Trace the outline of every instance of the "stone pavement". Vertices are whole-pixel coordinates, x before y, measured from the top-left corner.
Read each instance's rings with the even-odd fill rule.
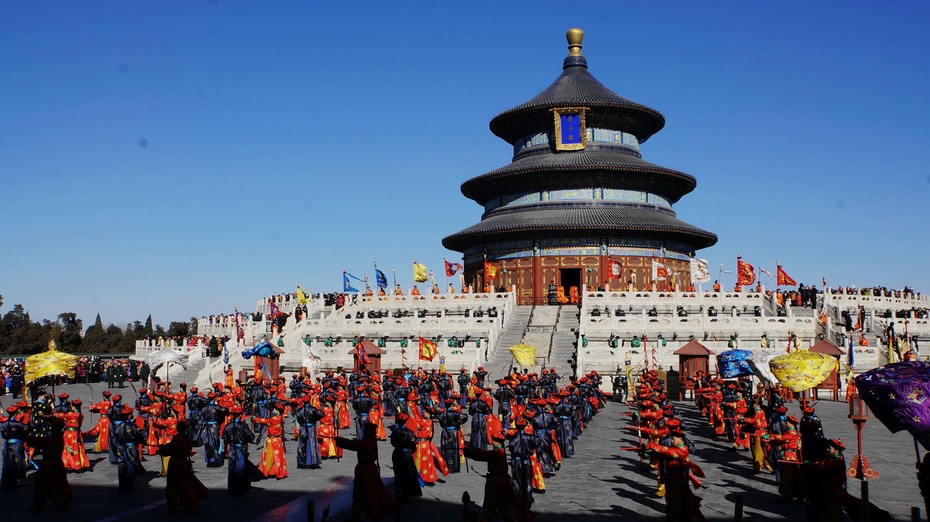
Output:
[[[560,473],[546,480],[547,493],[535,495],[534,509],[538,521],[663,520],[664,500],[655,496],[655,475],[641,472],[637,454],[616,448],[637,445],[636,433],[621,428],[629,421],[626,405],[610,403],[575,443],[576,456],[564,460]],[[322,509],[329,504],[332,514],[329,520],[346,520],[355,458],[349,451],[341,461],[325,461],[322,470],[297,469],[291,456],[288,478],[278,481],[260,481],[243,497],[229,497],[225,491],[226,468],[206,469],[200,452],[193,457],[198,476],[212,493],[195,516],[197,520],[284,522],[309,520],[307,509],[310,502],[314,505],[313,520],[319,520]],[[136,480],[137,491],[124,495],[117,493],[116,469],[107,462],[105,455],[90,454],[95,471],[69,475],[76,499],[63,516],[48,504],[41,514],[29,514],[34,476],[31,472],[19,489],[0,492],[3,521],[66,519],[70,522],[127,520],[137,522],[169,518],[164,505],[164,479],[156,475],[160,465],[153,456],[144,464],[149,474]],[[742,496],[745,520],[804,520],[802,505],[774,503],[777,490],[770,474],[751,476],[748,452],[726,452],[727,444],[713,437],[711,430],[689,402],[676,403],[687,431],[698,447],[694,458],[708,475],[698,495],[703,498],[702,511],[709,520],[732,520],[736,498]],[[881,478],[869,482],[871,500],[900,520],[909,520],[911,506],[923,506],[914,475],[915,452],[912,438],[904,433],[892,434],[875,419],[868,420],[864,432],[865,453]],[[424,490],[424,497],[403,505],[401,520],[461,520],[461,494],[468,490],[474,503],[482,504],[485,464],[472,462],[470,471],[444,477],[445,482]],[[820,402],[816,406],[827,436],[843,438],[848,462],[856,454],[855,431],[847,417],[848,407],[845,403]],[[102,385],[80,385],[58,387],[57,392],[66,391],[88,404],[91,397],[99,401]],[[382,474],[391,489],[390,444],[381,445]],[[134,403],[135,393],[128,387],[120,391],[127,403]],[[849,480],[849,491],[858,497],[859,481]],[[789,404],[789,414],[799,414],[797,403]],[[258,451],[253,448],[252,461],[257,460]],[[10,396],[3,396],[0,401],[10,403]],[[293,451],[294,443],[287,441],[288,450]],[[87,414],[84,428],[92,422]]]

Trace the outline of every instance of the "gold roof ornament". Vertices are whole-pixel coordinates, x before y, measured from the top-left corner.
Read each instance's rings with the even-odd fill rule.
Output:
[[[572,28],[567,31],[566,36],[569,46],[569,56],[582,56],[581,48],[584,35],[584,31],[578,28]]]

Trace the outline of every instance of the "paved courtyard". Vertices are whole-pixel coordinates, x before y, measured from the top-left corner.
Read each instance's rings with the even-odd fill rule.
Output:
[[[598,415],[576,443],[576,455],[564,461],[560,473],[546,480],[547,493],[537,495],[533,509],[539,521],[662,520],[665,500],[655,497],[655,476],[641,472],[637,454],[616,449],[637,444],[635,433],[621,428],[629,421],[627,406],[613,402]],[[355,457],[349,451],[341,461],[325,461],[322,470],[298,469],[291,456],[288,479],[260,481],[245,497],[230,497],[226,492],[226,468],[206,469],[200,452],[193,457],[200,480],[210,489],[210,497],[204,501],[196,517],[203,520],[308,521],[308,505],[315,506],[312,520],[319,520],[324,506],[331,506],[330,520],[346,520]],[[137,490],[129,495],[117,493],[116,468],[108,463],[104,454],[89,454],[94,471],[69,475],[76,499],[64,514],[55,512],[49,503],[41,514],[29,513],[34,476],[32,472],[19,489],[0,492],[3,520],[134,521],[161,520],[168,516],[164,503],[164,479],[156,475],[160,465],[153,457],[144,463],[148,474],[136,480]],[[698,495],[703,498],[702,511],[709,520],[732,520],[737,497],[742,497],[744,520],[804,520],[803,505],[776,503],[776,488],[772,475],[751,475],[748,452],[726,452],[727,444],[714,438],[711,430],[689,402],[677,403],[685,428],[698,447],[694,458],[708,475]],[[871,500],[900,520],[909,520],[911,506],[923,506],[914,474],[915,451],[913,441],[906,433],[892,434],[872,418],[864,429],[865,454],[882,477],[869,483]],[[461,494],[468,490],[474,503],[482,503],[485,463],[471,463],[471,470],[445,477],[445,482],[424,490],[424,497],[403,505],[401,520],[461,520]],[[856,439],[846,403],[819,402],[816,406],[828,438],[841,437],[847,447],[847,461],[855,455]],[[59,386],[55,392],[65,391],[89,404],[91,398],[98,400],[105,385],[82,385]],[[391,487],[390,444],[381,443],[382,474]],[[126,403],[135,402],[135,392],[130,387],[120,390]],[[858,497],[859,481],[849,480],[848,490]],[[789,414],[800,415],[796,403],[789,405]],[[11,398],[0,397],[3,404],[10,404]],[[257,460],[258,451],[253,448],[252,461]],[[86,413],[85,430],[92,421]],[[288,442],[288,450],[294,451],[294,442]]]

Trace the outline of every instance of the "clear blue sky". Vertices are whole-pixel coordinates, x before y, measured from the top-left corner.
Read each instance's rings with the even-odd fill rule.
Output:
[[[89,325],[99,311],[105,324],[143,320],[151,313],[156,324],[238,309],[251,311],[260,296],[293,290],[295,281],[312,290],[338,291],[343,267],[355,275],[373,274],[372,261],[409,288],[414,257],[439,273],[443,257],[462,260],[441,246],[441,238],[479,221],[482,209],[459,193],[463,180],[510,163],[512,148],[487,130],[491,117],[538,94],[560,74],[567,28],[582,27],[589,70],[614,92],[664,113],[667,126],[641,147],[646,160],[695,175],[699,185],[674,208],[681,219],[718,234],[720,243],[698,255],[732,270],[736,255],[773,272],[776,259],[800,283],[913,286],[930,292],[926,206],[930,192],[930,2],[538,2],[471,2],[121,1],[10,1],[0,17],[0,191],[5,219],[0,234],[0,293],[6,297],[1,314],[22,303],[36,321],[74,311]]]

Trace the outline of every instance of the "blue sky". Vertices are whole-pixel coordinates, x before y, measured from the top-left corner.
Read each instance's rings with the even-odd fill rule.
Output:
[[[141,1],[6,2],[0,21],[0,193],[6,220],[0,234],[0,293],[6,297],[1,313],[21,302],[36,320],[74,311],[89,325],[99,311],[105,324],[152,318],[160,324],[234,309],[253,310],[257,298],[301,286],[327,292],[341,288],[341,270],[372,275],[372,261],[408,288],[414,258],[440,273],[442,258],[461,259],[441,246],[441,238],[479,221],[482,208],[459,193],[462,181],[509,163],[513,149],[487,130],[491,117],[536,95],[560,75],[567,28],[582,27],[590,72],[614,92],[663,112],[667,126],[641,147],[645,160],[695,175],[699,185],[674,207],[681,219],[719,234],[719,244],[697,254],[732,270],[737,255],[772,272],[777,259],[797,281],[929,289],[926,203],[930,194],[930,52],[930,2],[537,2],[443,2]]]

